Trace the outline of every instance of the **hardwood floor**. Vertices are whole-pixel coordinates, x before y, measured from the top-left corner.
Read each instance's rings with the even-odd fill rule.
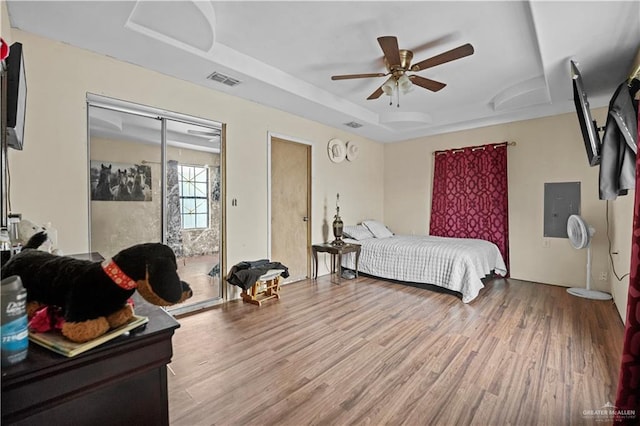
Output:
[[[578,298],[567,294],[564,288],[508,279],[491,280],[473,303],[464,304],[455,296],[366,277],[334,285],[327,276],[283,286],[280,299],[259,307],[234,301],[206,312],[180,319],[181,326],[174,337],[174,354],[168,375],[171,425],[298,425],[311,424],[504,425],[546,425],[601,424],[606,418],[584,415],[585,410],[598,410],[608,402],[614,403],[622,347],[623,325],[612,303]]]

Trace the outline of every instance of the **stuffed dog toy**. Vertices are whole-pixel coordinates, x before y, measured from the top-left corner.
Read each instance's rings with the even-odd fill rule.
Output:
[[[47,238],[46,232],[39,232],[28,241],[21,252],[12,257],[2,268],[2,276],[19,275],[27,292],[27,313],[32,316],[42,306],[55,306],[61,308],[64,319],[62,334],[68,339],[75,342],[86,342],[126,323],[133,315],[133,308],[127,301],[136,290],[146,301],[159,306],[167,306],[182,302],[193,295],[188,284],[179,279],[175,254],[171,248],[159,243],[149,243],[134,245],[101,262],[75,259],[67,256],[59,256],[33,249],[40,246]]]

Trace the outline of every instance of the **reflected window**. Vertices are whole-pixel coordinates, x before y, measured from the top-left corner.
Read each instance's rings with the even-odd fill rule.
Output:
[[[179,192],[182,229],[189,229],[208,228],[209,224],[209,213],[208,190],[209,184],[208,169],[202,166],[184,165],[178,165]]]

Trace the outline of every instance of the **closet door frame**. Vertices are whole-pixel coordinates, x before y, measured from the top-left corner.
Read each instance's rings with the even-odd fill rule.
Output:
[[[205,306],[198,306],[199,309],[225,302],[229,297],[229,290],[224,279],[224,271],[226,271],[226,184],[226,124],[219,122],[139,104],[87,92],[86,101],[87,141],[87,165],[88,217],[91,218],[91,192],[90,177],[91,149],[90,108],[100,108],[161,120],[161,138],[160,142],[161,156],[161,177],[162,181],[161,190],[162,203],[160,208],[161,222],[161,242],[166,245],[167,239],[167,190],[166,186],[167,176],[167,120],[220,129],[220,204],[221,216],[220,220],[219,241],[220,256],[219,260],[220,268],[220,298]],[[91,225],[91,220],[88,220],[88,247],[91,247],[92,232]]]

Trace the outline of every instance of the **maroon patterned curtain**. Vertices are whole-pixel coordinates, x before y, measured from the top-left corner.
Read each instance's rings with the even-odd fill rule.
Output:
[[[640,418],[640,294],[640,154],[636,160],[636,179],[633,224],[631,258],[631,266],[629,280],[627,311],[623,351],[617,392],[615,424],[622,424],[637,425]],[[638,141],[640,141],[640,111],[638,117]]]
[[[436,236],[482,239],[496,243],[509,269],[508,228],[507,146],[503,143],[436,152],[435,158],[432,201],[430,225],[430,234]]]

